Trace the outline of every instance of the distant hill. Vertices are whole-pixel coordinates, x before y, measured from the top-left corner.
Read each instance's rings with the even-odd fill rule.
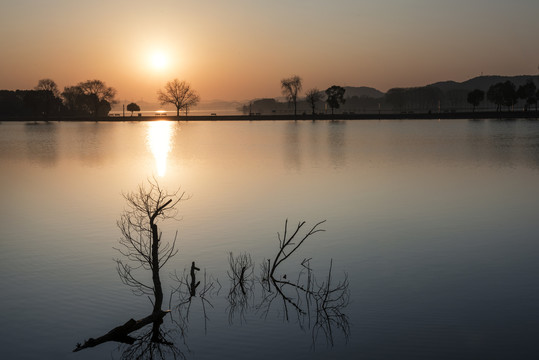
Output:
[[[385,94],[382,92],[374,88],[362,86],[360,87],[344,87],[346,91],[345,92],[344,96],[345,98],[349,98],[355,96],[359,97],[364,96],[365,96],[378,99],[378,98],[382,98]]]
[[[532,79],[539,88],[539,76],[537,75],[500,76],[496,75],[487,75],[485,76],[479,76],[462,82],[448,81],[443,81],[430,84],[426,86],[430,86],[436,87],[445,92],[455,90],[460,90],[471,91],[477,89],[482,90],[486,92],[490,86],[500,82],[511,81],[518,87],[526,83],[528,79]],[[385,93],[374,88],[362,86],[360,87],[352,87],[346,87],[345,98],[350,98],[354,96],[360,97],[365,96],[377,99],[384,97]]]
[[[539,85],[539,76],[527,75],[509,76],[486,75],[488,76],[481,76],[470,79],[463,82],[447,81],[434,83],[429,85],[436,87],[445,92],[452,90],[465,90],[470,91],[476,89],[482,90],[486,92],[490,86],[500,82],[510,81],[514,83],[517,87],[526,83],[527,79],[533,79],[535,83]]]

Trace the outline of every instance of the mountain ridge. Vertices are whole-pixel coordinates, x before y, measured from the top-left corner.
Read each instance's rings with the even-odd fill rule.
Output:
[[[499,82],[512,81],[517,87],[526,83],[527,79],[532,79],[539,86],[539,75],[516,75],[512,76],[494,75],[482,75],[460,82],[449,80],[436,82],[422,86],[408,87],[400,87],[403,88],[418,88],[430,86],[436,87],[445,92],[456,90],[465,91],[471,91],[477,89],[482,90],[486,92],[490,86]],[[367,97],[377,99],[383,98],[386,93],[372,87],[364,86],[345,86],[345,98],[360,97]],[[254,98],[255,99],[245,101],[229,100],[231,101],[214,99],[201,102],[196,108],[201,109],[227,109],[237,108],[243,104],[262,99]],[[148,102],[140,100],[139,105],[144,105],[145,108],[150,108],[160,106],[156,103]],[[121,103],[128,103],[128,100],[122,100],[113,108],[117,110],[121,109]],[[275,100],[283,102],[287,100],[280,97],[274,97]]]
[[[500,82],[510,81],[514,83],[517,87],[525,84],[528,79],[532,79],[535,83],[539,83],[539,75],[517,75],[513,76],[491,75],[482,75],[460,82],[450,81],[452,80],[438,82],[427,85],[437,87],[444,92],[452,90],[466,90],[471,91],[477,89],[482,90],[486,92],[490,86]]]

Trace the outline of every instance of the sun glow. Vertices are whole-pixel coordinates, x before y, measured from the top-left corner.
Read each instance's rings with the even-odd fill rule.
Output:
[[[157,173],[159,177],[165,176],[167,167],[167,159],[172,147],[173,122],[165,121],[155,121],[151,122],[148,122],[147,143],[156,161]]]
[[[168,65],[169,61],[168,60],[168,56],[163,52],[157,51],[159,52],[154,52],[150,57],[150,63],[153,69],[157,70],[161,70],[165,69]]]

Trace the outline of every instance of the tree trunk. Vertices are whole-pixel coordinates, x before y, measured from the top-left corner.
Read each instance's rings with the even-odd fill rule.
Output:
[[[152,219],[150,223],[152,230],[152,278],[154,286],[154,290],[155,300],[153,313],[157,313],[161,311],[161,307],[163,302],[163,294],[162,287],[159,274],[159,237],[157,225],[153,223]]]
[[[160,270],[159,263],[159,237],[158,228],[154,221],[162,212],[172,201],[171,199],[161,206],[162,207],[157,208],[151,216],[149,220],[150,225],[152,233],[152,249],[151,262],[152,278],[154,286],[154,290],[155,300],[153,313],[157,313],[162,311],[161,308],[163,301],[163,296],[162,285],[160,280],[159,271]]]
[[[200,285],[200,281],[196,282],[195,270],[200,271],[200,269],[199,268],[195,266],[195,262],[193,260],[191,267],[190,273],[191,277],[190,291],[190,295],[191,297],[196,296],[196,288]]]

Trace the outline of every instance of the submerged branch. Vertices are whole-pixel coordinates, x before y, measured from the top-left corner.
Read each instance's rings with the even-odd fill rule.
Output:
[[[87,348],[94,347],[103,343],[111,341],[129,344],[133,344],[136,339],[130,336],[131,333],[157,321],[161,321],[164,316],[171,311],[159,311],[161,312],[154,313],[142,319],[138,320],[130,319],[124,324],[113,329],[104,335],[97,338],[98,339],[91,338],[87,340],[82,344],[78,343],[73,352],[77,352]]]

